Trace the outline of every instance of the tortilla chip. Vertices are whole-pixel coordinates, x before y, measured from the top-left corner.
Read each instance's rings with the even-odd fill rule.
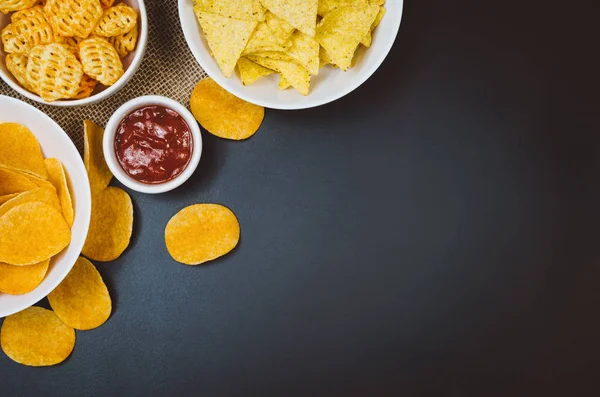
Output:
[[[61,204],[56,191],[53,187],[49,187],[36,188],[19,194],[14,198],[8,201],[0,206],[0,217],[1,217],[13,208],[29,202],[40,202],[45,203],[60,211],[61,211]]]
[[[257,21],[245,21],[228,18],[209,13],[205,13],[196,8],[195,11],[211,51],[225,77],[230,77],[241,55],[257,25]]]
[[[21,124],[13,123],[2,123],[0,126],[0,166],[14,170],[35,175],[43,179],[47,178],[46,170],[43,163],[44,159],[42,153],[39,143],[31,131]]]
[[[277,60],[266,58],[257,57],[249,55],[248,58],[264,67],[275,70],[280,73],[285,79],[288,82],[303,95],[308,95],[310,88],[310,81],[311,77],[309,73],[305,68],[293,61]]]
[[[281,90],[285,90],[291,87],[291,84],[286,80],[284,76],[280,75],[278,84],[278,88]]]
[[[45,160],[49,180],[55,188],[60,200],[61,210],[69,226],[72,227],[74,220],[74,210],[73,203],[69,189],[67,177],[62,163],[57,159],[50,158]]]
[[[0,293],[5,293],[11,295],[21,295],[29,293],[38,287],[45,277],[49,267],[50,260],[49,260],[36,264],[28,266],[16,266],[0,263]]]
[[[323,16],[336,9],[341,7],[354,6],[365,6],[369,4],[369,0],[319,0],[318,5],[318,15]]]
[[[318,75],[319,69],[319,52],[320,46],[318,41],[313,37],[307,35],[297,30],[291,37],[291,47],[285,52],[290,56],[299,64],[309,71],[309,73],[314,76]]]
[[[320,67],[322,67],[329,64],[332,64],[332,60],[331,57],[327,51],[322,47],[320,47],[319,57],[320,59]]]
[[[241,20],[246,20],[265,21],[265,14],[259,0],[237,0],[233,1],[229,0],[194,0],[194,5],[198,12],[212,13],[223,17]]]
[[[276,15],[269,11],[267,11],[265,15],[267,25],[272,32],[274,36],[278,38],[280,44],[284,44],[290,37],[295,30],[295,28],[286,21],[277,17]]]
[[[376,18],[371,27],[370,31],[367,35],[361,42],[364,46],[368,48],[371,46],[372,40],[372,33],[377,27],[380,23],[385,15],[386,11],[385,7],[380,7],[379,12]]]
[[[265,22],[263,22],[258,24],[247,45],[243,50],[242,55],[254,53],[260,51],[284,51],[291,46],[291,42],[284,40],[281,44],[281,37],[276,37]]]
[[[103,142],[104,130],[93,122],[85,119],[84,124],[84,164],[87,171],[90,183],[92,195],[104,190],[109,184],[113,176],[105,160],[103,152]]]
[[[310,36],[315,36],[316,21],[317,21],[318,0],[261,0],[264,6],[270,11],[278,17],[290,23],[293,27]]]
[[[238,68],[243,85],[249,85],[253,83],[262,77],[270,75],[275,73],[274,71],[263,67],[255,63],[244,57],[241,57],[238,62]]]

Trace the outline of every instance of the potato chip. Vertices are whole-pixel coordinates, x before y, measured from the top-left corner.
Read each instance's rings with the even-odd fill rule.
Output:
[[[129,244],[132,233],[133,225],[133,208],[130,196],[124,191],[118,188],[113,187],[109,187],[104,190],[96,194],[92,198],[92,210],[90,227],[86,241],[82,251],[83,255],[93,260],[104,262],[115,260],[125,251]]]
[[[56,191],[53,187],[41,187],[24,192],[17,195],[12,199],[6,202],[0,206],[0,217],[13,208],[29,202],[41,202],[49,205],[58,210],[61,210],[61,204]]]
[[[105,160],[103,153],[103,142],[104,130],[100,127],[91,121],[85,119],[84,124],[84,164],[87,171],[91,187],[92,196],[98,193],[108,187],[113,176]]]
[[[259,128],[264,118],[264,108],[250,103],[236,97],[219,86],[214,80],[208,78],[199,82],[193,91],[190,102],[190,106],[196,120],[210,133],[225,139],[240,140],[246,139],[253,135]]]
[[[45,261],[34,265],[26,266],[16,266],[0,263],[0,293],[3,293],[11,295],[21,295],[29,293],[38,287],[45,277],[49,267],[50,260]]]
[[[55,365],[65,361],[74,349],[76,337],[74,329],[63,323],[54,312],[38,307],[31,307],[21,312],[8,317],[4,321],[0,334],[0,344],[6,355],[14,361],[24,365],[38,367]]]
[[[266,58],[256,57],[249,54],[248,58],[264,67],[278,71],[285,79],[288,82],[303,95],[308,95],[310,87],[310,81],[311,77],[309,73],[305,68],[293,61],[277,60]]]
[[[367,35],[361,42],[366,48],[370,47],[372,42],[372,33],[377,27],[385,15],[386,11],[385,7],[380,7],[378,14],[376,18],[371,27],[370,31]]]
[[[138,16],[136,10],[129,6],[123,3],[120,3],[115,6],[106,9],[93,31],[93,34],[104,37],[118,36],[131,31],[137,24],[137,20]]]
[[[100,0],[101,5],[103,8],[107,8],[112,6],[113,5],[115,0]]]
[[[38,0],[0,0],[0,12],[6,14],[15,11],[23,10],[32,7]]]
[[[355,51],[360,43],[367,35],[379,12],[379,7],[375,5],[369,5],[362,7],[342,7],[330,12],[322,19],[317,28],[317,32],[316,37],[320,44],[330,55],[335,64],[345,71],[351,66]]]
[[[315,31],[317,18],[318,2],[317,0],[261,0],[263,5],[270,11],[278,17],[290,23],[293,27],[310,36],[315,36]]]
[[[49,178],[49,180],[55,188],[60,200],[60,207],[65,218],[69,226],[72,227],[75,215],[74,210],[73,203],[69,189],[66,173],[63,165],[60,160],[53,158],[47,158],[45,162]]]
[[[0,206],[10,200],[19,196],[19,193],[12,193],[14,194],[9,194],[0,196]]]
[[[47,20],[42,6],[38,5],[31,8],[24,9],[13,13],[11,16],[11,22],[15,23],[16,22],[22,19],[28,18],[41,19]]]
[[[187,265],[198,265],[218,258],[227,254],[237,246],[240,236],[240,226],[234,213],[229,209],[223,206],[214,204],[197,204],[185,208],[170,219],[165,230],[165,238],[167,250],[174,260]]]
[[[361,6],[363,7],[369,5],[369,0],[319,0],[318,5],[318,15],[323,17],[330,12],[338,8],[350,6]]]
[[[247,20],[264,21],[265,17],[264,12],[259,0],[238,0],[234,1],[228,0],[195,0],[194,3],[199,12],[212,13],[223,17],[241,20]]]
[[[85,38],[89,36],[102,16],[104,11],[99,0],[47,0],[44,10],[55,32],[60,35],[67,37],[76,36],[81,38]]]
[[[275,73],[274,71],[266,68],[255,63],[244,57],[241,57],[238,62],[238,71],[239,69],[241,79],[244,85],[248,85],[253,83],[262,77]]]
[[[15,78],[23,87],[29,91],[34,91],[34,87],[29,84],[26,77],[26,71],[28,60],[28,56],[23,54],[7,54],[5,59],[6,67]]]
[[[15,123],[4,123],[0,125],[0,166],[34,175],[46,179],[47,175],[40,145],[35,136],[23,125]]]
[[[230,77],[241,55],[257,25],[257,21],[245,21],[232,19],[213,14],[201,12],[196,7],[195,11],[211,51],[225,77]]]
[[[62,251],[71,241],[71,231],[62,214],[55,208],[45,203],[39,202],[28,202],[11,209],[0,218],[0,262],[18,266],[32,265],[48,259]]]
[[[314,76],[318,75],[320,65],[319,64],[319,52],[320,46],[318,41],[313,37],[307,35],[297,30],[291,37],[291,47],[285,53],[292,57],[294,61],[295,61],[303,67],[308,70],[309,73]]]
[[[77,330],[90,330],[98,327],[105,323],[111,315],[112,303],[108,290],[100,274],[92,263],[81,256],[68,275],[55,290],[48,295],[50,305],[57,315],[64,323]]]
[[[95,89],[97,85],[97,81],[84,73],[82,78],[80,84],[77,94],[72,99],[82,99],[90,97]]]
[[[93,37],[80,42],[80,57],[84,72],[88,75],[106,86],[110,86],[117,82],[124,74],[124,70],[122,62],[117,51],[106,39],[98,37]]]
[[[108,38],[108,41],[114,46],[118,53],[121,57],[125,57],[129,53],[135,49],[137,42],[139,33],[137,25],[130,31],[120,35]]]
[[[280,45],[281,38],[276,37],[266,23],[267,22],[260,22],[257,26],[242,54],[243,55],[254,53],[260,51],[284,51],[291,46],[291,42],[286,42]]]
[[[274,36],[278,38],[279,44],[283,44],[289,39],[293,32],[294,32],[295,28],[286,21],[277,17],[276,15],[269,11],[267,11],[265,15],[266,24],[272,32]]]
[[[0,33],[5,52],[9,53],[28,54],[31,49],[38,45],[53,43],[55,40],[55,36],[51,26],[43,15],[30,15],[16,21],[6,26]]]
[[[77,59],[68,49],[67,45],[54,43],[34,47],[29,54],[26,76],[29,83],[35,88],[35,92],[44,100],[50,102],[61,99],[66,99],[74,97],[77,93],[79,88],[79,84],[83,75],[82,65]]]
[[[36,183],[25,175],[11,170],[0,167],[0,195],[2,196],[16,193],[20,193],[39,187]]]

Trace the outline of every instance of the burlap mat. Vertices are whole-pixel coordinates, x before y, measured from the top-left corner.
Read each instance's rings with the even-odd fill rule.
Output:
[[[117,108],[128,100],[144,95],[162,95],[178,101],[188,107],[191,91],[200,79],[205,78],[206,74],[198,64],[188,48],[180,25],[178,13],[177,0],[146,0],[145,4],[148,12],[149,32],[149,39],[145,57],[138,71],[124,88],[113,96],[101,102],[87,106],[71,108],[62,108],[39,104],[24,98],[0,80],[0,94],[11,96],[32,104],[55,120],[69,135],[80,151],[83,151],[83,119],[90,119],[103,126]]]

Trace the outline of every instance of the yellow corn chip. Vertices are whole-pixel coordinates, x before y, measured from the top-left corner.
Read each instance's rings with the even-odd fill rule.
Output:
[[[259,128],[264,118],[264,108],[250,103],[236,97],[222,88],[215,82],[212,79],[208,78],[199,82],[193,91],[190,102],[190,106],[193,114],[202,127],[212,134],[226,139],[239,140],[247,139],[255,133]]]
[[[8,317],[4,321],[0,334],[0,344],[6,355],[14,361],[24,365],[38,367],[55,365],[64,361],[72,353],[76,338],[74,329],[63,323],[52,311],[37,307],[31,307],[21,312]]]
[[[291,84],[287,81],[283,75],[280,75],[278,84],[278,88],[281,90],[285,90],[291,87]]]
[[[194,3],[199,12],[203,12],[215,14],[223,17],[241,20],[247,20],[264,21],[265,17],[264,12],[259,0],[238,0],[234,1],[228,0],[195,0]]]
[[[112,311],[112,302],[107,288],[100,274],[92,263],[81,256],[68,275],[55,290],[48,295],[49,303],[56,314],[64,323],[77,330],[90,330],[99,327],[107,321]]]
[[[32,7],[38,0],[0,0],[0,12],[6,14],[15,11],[23,10]]]
[[[292,57],[294,61],[295,61],[303,67],[308,70],[309,73],[314,76],[318,75],[319,69],[319,52],[320,46],[318,41],[313,37],[307,35],[297,30],[291,37],[291,42],[292,44],[290,48],[286,50],[286,54]]]
[[[49,267],[50,260],[45,261],[34,265],[26,266],[16,266],[0,263],[0,293],[3,293],[11,295],[21,295],[29,293],[39,286],[39,285],[44,279]]]
[[[318,2],[317,0],[261,0],[262,4],[270,11],[278,17],[290,23],[293,27],[310,36],[314,36],[317,18]]]
[[[11,170],[0,167],[0,194],[1,196],[17,193],[21,193],[38,187],[38,185],[25,175]]]
[[[104,190],[95,194],[92,198],[92,210],[90,227],[87,238],[82,251],[85,256],[93,260],[104,262],[115,260],[125,251],[129,244],[132,233],[133,225],[133,208],[130,196],[124,191],[118,188],[113,187],[109,187]]]
[[[44,186],[46,187],[41,187],[30,190],[17,195],[17,196],[1,205],[0,208],[0,218],[10,210],[23,204],[30,202],[40,202],[45,203],[61,211],[61,205],[55,189],[51,186]]]
[[[218,258],[228,253],[237,246],[240,236],[240,226],[234,213],[224,206],[212,204],[198,204],[187,207],[175,215],[168,223],[165,230],[165,239],[168,252],[176,261],[189,265],[198,265]]]
[[[103,142],[104,130],[92,121],[86,120],[84,122],[84,164],[87,171],[91,187],[92,196],[105,189],[109,184],[113,176],[105,160],[103,153]]]
[[[323,16],[334,10],[338,8],[350,6],[363,6],[363,7],[368,5],[370,1],[368,0],[319,0],[318,5],[318,15]]]
[[[131,31],[137,24],[137,17],[138,19],[137,11],[131,7],[123,3],[120,3],[115,6],[105,9],[93,32],[96,35],[106,37],[118,36]]]
[[[322,47],[320,47],[319,57],[320,59],[320,67],[322,67],[324,66],[332,63],[332,61],[331,57],[327,51]]]
[[[46,180],[47,176],[44,164],[44,160],[39,143],[31,131],[21,124],[11,123],[0,124],[0,166],[34,175]]]
[[[67,177],[62,163],[58,159],[51,158],[44,160],[48,171],[49,180],[55,188],[60,200],[60,207],[69,227],[72,227],[74,220],[74,210],[73,203],[69,189]]]
[[[308,95],[310,88],[310,81],[311,77],[308,71],[303,67],[294,61],[276,60],[267,58],[255,57],[249,54],[248,58],[253,61],[264,67],[278,71],[285,79],[288,82],[303,95]]]
[[[281,42],[281,37],[276,37],[268,26],[266,22],[260,22],[257,26],[247,45],[243,50],[242,55],[254,53],[260,51],[284,51],[291,46],[291,42],[286,42],[287,38],[282,45]]]
[[[286,21],[277,17],[276,15],[269,11],[265,15],[266,23],[273,34],[278,40],[280,45],[284,44],[288,40],[294,31],[296,29]]]
[[[259,51],[251,54],[248,54],[252,56],[252,57],[267,58],[275,60],[280,60],[295,61],[291,56],[284,52],[278,51]]]
[[[11,209],[0,218],[0,262],[18,266],[32,265],[46,260],[59,253],[71,242],[71,231],[62,214],[55,208],[45,203],[39,202],[28,202]]]
[[[368,5],[363,7],[344,7],[338,8],[330,12],[322,19],[317,28],[317,33],[316,37],[320,44],[330,55],[334,63],[345,71],[351,66],[355,51],[360,43],[367,35],[379,12],[379,7],[375,5]]]
[[[209,13],[205,13],[196,8],[195,11],[211,51],[225,77],[230,77],[241,55],[257,25],[257,21],[245,21],[232,19]]]
[[[241,57],[238,62],[238,71],[239,69],[241,79],[244,85],[250,85],[256,81],[260,78],[275,73],[274,71],[263,67],[255,63],[244,57]]]
[[[370,47],[372,42],[372,33],[377,27],[385,15],[386,11],[385,7],[380,7],[379,12],[376,18],[371,27],[370,31],[367,35],[361,42],[366,48]]]

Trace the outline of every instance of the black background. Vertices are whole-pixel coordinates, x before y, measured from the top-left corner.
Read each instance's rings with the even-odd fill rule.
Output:
[[[41,369],[22,367],[0,354],[0,395],[129,396],[389,396],[598,395],[600,364],[600,171],[598,2],[434,0],[408,0],[399,37],[386,63],[364,86],[342,100],[314,110],[291,112],[269,111],[259,134],[245,142],[228,142],[205,134],[205,154],[195,178],[172,194],[153,196],[133,194],[137,222],[131,247],[120,260],[98,266],[114,296],[115,313],[106,325],[92,332],[79,332],[74,354],[61,366]],[[219,202],[233,208],[242,224],[242,244],[231,254],[207,266],[189,267],[175,263],[164,249],[163,232],[168,219],[180,209],[195,202]]]

